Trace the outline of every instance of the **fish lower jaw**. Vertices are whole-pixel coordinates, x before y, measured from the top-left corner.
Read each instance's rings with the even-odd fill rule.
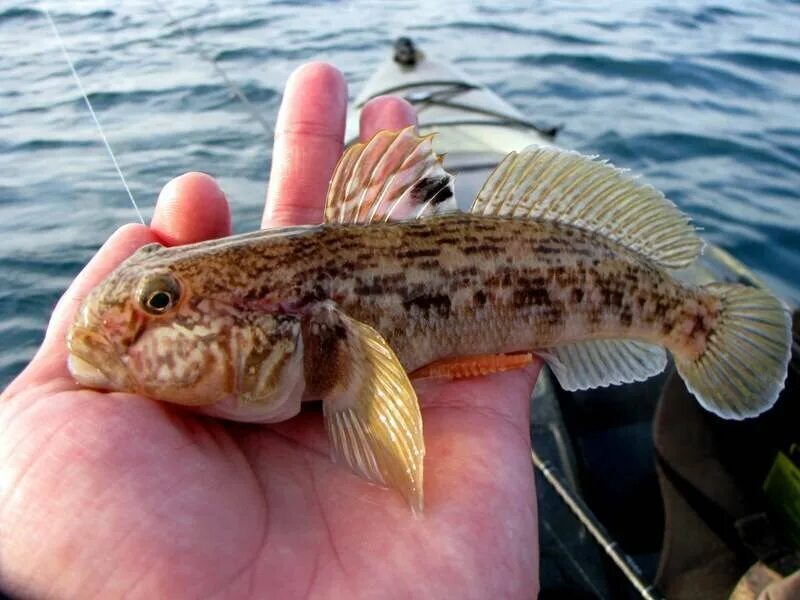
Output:
[[[91,388],[113,391],[122,391],[131,392],[138,389],[137,381],[128,367],[119,356],[106,336],[79,324],[72,327],[67,336],[68,357],[67,362],[68,369],[73,377],[80,385]]]
[[[81,357],[71,353],[68,358],[68,368],[75,381],[83,386],[95,389],[110,390],[116,389],[108,376],[100,369]]]

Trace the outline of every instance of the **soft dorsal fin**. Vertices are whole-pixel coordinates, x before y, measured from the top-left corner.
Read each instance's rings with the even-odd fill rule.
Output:
[[[367,142],[353,145],[344,154],[337,165],[328,190],[325,212],[325,223],[355,223],[422,218],[456,210],[453,188],[453,177],[442,167],[442,158],[433,151],[432,136],[417,136],[412,126],[400,131],[380,131]]]
[[[692,263],[700,254],[703,244],[687,216],[660,192],[649,185],[640,183],[609,163],[557,148],[532,146],[519,153],[514,152],[506,156],[486,181],[474,202],[470,212],[477,214],[520,217],[557,221],[601,234],[643,255],[666,268],[682,268]]]

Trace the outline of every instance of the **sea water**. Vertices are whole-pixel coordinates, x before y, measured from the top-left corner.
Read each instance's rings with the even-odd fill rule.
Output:
[[[691,215],[706,237],[746,263],[789,303],[800,304],[800,5],[788,2],[599,2],[570,4],[519,0],[456,2],[405,1],[335,2],[168,2],[176,24],[157,1],[131,0],[122,3],[100,2],[48,3],[124,172],[146,216],[150,215],[161,185],[188,169],[207,171],[219,179],[232,204],[237,232],[258,227],[271,155],[270,140],[202,54],[215,59],[268,122],[275,118],[283,85],[291,71],[308,60],[332,61],[348,76],[351,99],[376,66],[390,54],[391,41],[400,34],[412,37],[428,56],[452,61],[479,83],[488,85],[538,124],[565,124],[557,141],[564,146],[605,157],[644,176]],[[0,387],[21,370],[40,342],[52,307],[69,282],[116,227],[137,219],[43,14],[29,3],[0,2]]]

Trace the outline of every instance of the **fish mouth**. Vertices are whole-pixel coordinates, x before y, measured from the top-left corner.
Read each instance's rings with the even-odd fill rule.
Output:
[[[69,332],[67,337],[68,357],[68,367],[72,375],[79,384],[91,388],[118,391],[132,391],[134,383],[129,371],[115,351],[110,341],[103,335],[85,326],[75,325]]]

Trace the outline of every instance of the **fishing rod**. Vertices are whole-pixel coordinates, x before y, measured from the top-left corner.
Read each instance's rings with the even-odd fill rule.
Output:
[[[531,456],[534,467],[540,471],[545,479],[605,552],[623,573],[644,600],[664,600],[664,596],[654,585],[646,582],[640,570],[632,558],[621,550],[618,543],[612,539],[606,530],[593,514],[580,497],[570,491],[550,464],[539,456],[532,447]]]

